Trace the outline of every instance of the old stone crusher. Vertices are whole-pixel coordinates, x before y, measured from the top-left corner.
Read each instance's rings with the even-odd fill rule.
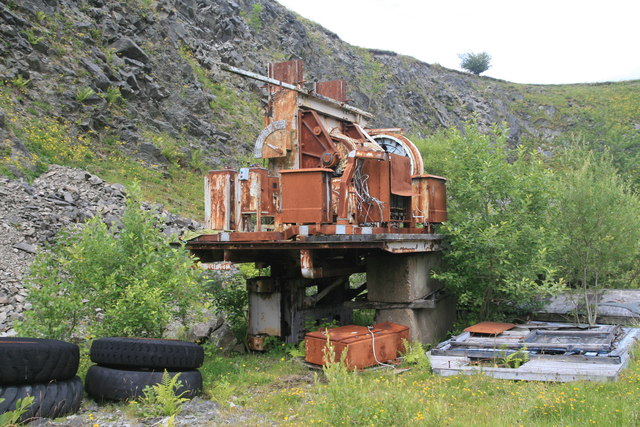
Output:
[[[268,93],[264,128],[255,141],[254,155],[267,167],[253,166],[232,170],[211,170],[205,178],[205,225],[218,233],[204,234],[187,242],[187,248],[205,264],[223,261],[236,263],[255,262],[258,267],[270,267],[270,276],[252,278],[247,281],[249,300],[249,347],[260,350],[266,336],[277,336],[288,342],[297,342],[304,337],[305,325],[336,320],[340,324],[351,324],[353,308],[376,308],[376,321],[391,321],[409,326],[412,338],[426,343],[447,331],[455,314],[454,306],[438,282],[430,278],[430,270],[438,263],[443,237],[434,233],[434,225],[447,220],[445,178],[424,173],[423,160],[419,151],[400,129],[367,129],[371,114],[347,104],[345,82],[341,80],[312,83],[304,83],[302,61],[269,64],[267,77],[227,66],[226,70],[265,82]],[[366,272],[366,283],[354,289],[350,284],[350,275]]]

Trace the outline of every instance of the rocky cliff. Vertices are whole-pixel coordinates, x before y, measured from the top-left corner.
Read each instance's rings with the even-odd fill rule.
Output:
[[[126,186],[133,180],[139,180],[145,196],[189,217],[199,218],[202,211],[201,177],[204,170],[249,162],[254,139],[262,127],[262,107],[265,94],[261,84],[220,70],[223,63],[264,74],[267,63],[298,58],[304,60],[307,81],[345,78],[352,104],[375,113],[374,127],[404,127],[409,135],[420,137],[475,117],[482,128],[506,121],[513,143],[526,140],[544,147],[562,141],[580,129],[587,129],[596,141],[619,141],[620,158],[637,171],[640,163],[640,82],[590,86],[525,86],[461,73],[390,52],[364,49],[348,45],[336,35],[282,7],[273,0],[0,0],[0,177],[0,244],[0,334],[26,305],[21,279],[32,255],[62,227],[78,223],[99,212],[115,222],[121,212]],[[197,227],[196,223],[163,213],[168,231]],[[83,169],[57,168],[50,165],[64,165]]]
[[[545,87],[528,87],[462,73],[389,52],[363,49],[346,44],[331,32],[291,12],[272,0],[139,0],[117,1],[91,0],[19,0],[0,3],[0,56],[0,78],[5,82],[0,93],[0,173],[18,175],[37,174],[43,163],[102,164],[95,172],[110,168],[106,161],[121,156],[142,161],[146,167],[168,176],[170,165],[197,170],[231,164],[246,158],[260,126],[263,92],[259,83],[220,71],[219,64],[225,63],[264,74],[267,63],[301,57],[305,62],[307,80],[347,79],[352,104],[376,113],[375,126],[400,126],[413,135],[425,135],[441,127],[457,126],[474,115],[482,126],[504,121],[509,125],[513,142],[525,136],[548,140],[572,127],[584,106],[575,101],[572,109],[560,110],[529,94],[545,93]],[[56,125],[67,138],[68,149],[48,147],[46,137],[62,139],[54,130]]]

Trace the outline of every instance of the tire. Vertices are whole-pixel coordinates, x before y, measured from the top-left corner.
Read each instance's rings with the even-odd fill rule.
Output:
[[[50,418],[55,418],[77,412],[79,410],[83,394],[83,388],[81,379],[77,376],[71,379],[55,381],[49,383],[39,384],[18,385],[0,386],[0,399],[4,399],[0,404],[0,413],[14,410],[16,405],[16,401],[27,396],[34,396],[34,401],[27,409],[25,413],[20,417],[20,421],[24,421],[35,417]]]
[[[0,341],[0,386],[25,384],[46,383],[56,380],[65,380],[73,378],[77,373],[79,362],[79,347],[74,344],[56,340],[32,338],[10,337],[2,337]]]
[[[120,368],[143,368],[178,371],[196,369],[202,365],[204,358],[204,350],[197,344],[183,341],[154,339],[130,338],[117,338],[103,338],[93,341],[90,352],[91,360],[99,365]]]
[[[146,371],[117,369],[94,365],[89,368],[85,380],[85,391],[97,401],[112,400],[116,401],[134,399],[143,395],[143,389],[147,386],[153,386],[161,383],[164,371]],[[176,390],[176,394],[186,398],[192,398],[199,394],[202,388],[202,376],[198,370],[189,370],[180,372],[168,371],[168,374],[172,377],[179,373],[182,386]]]

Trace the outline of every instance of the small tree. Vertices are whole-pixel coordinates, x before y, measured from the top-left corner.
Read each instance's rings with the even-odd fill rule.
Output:
[[[447,186],[449,209],[449,220],[441,230],[448,236],[450,247],[445,253],[446,266],[438,276],[457,294],[461,307],[482,319],[493,319],[535,303],[543,296],[558,291],[563,285],[553,280],[553,270],[547,262],[548,249],[551,243],[545,230],[546,209],[549,203],[548,187],[552,177],[537,154],[522,149],[510,150],[507,143],[507,131],[494,127],[489,134],[483,134],[473,122],[462,130],[450,129],[435,135],[423,143],[430,147],[437,145],[439,155],[428,168],[431,173],[443,173],[449,180]]]
[[[194,261],[182,248],[172,249],[167,238],[160,232],[157,219],[141,208],[139,203],[130,198],[122,219],[122,228],[108,227],[100,217],[92,218],[79,233],[65,233],[46,251],[39,254],[31,267],[29,281],[31,285],[29,299],[33,308],[18,327],[19,332],[26,335],[60,339],[68,339],[81,331],[92,336],[126,336],[161,337],[168,323],[175,318],[184,319],[189,309],[196,307],[201,297],[200,271],[193,268]]]
[[[461,67],[466,70],[476,75],[478,75],[489,69],[490,67],[491,56],[486,52],[475,53],[471,52],[466,53],[458,55],[461,60]]]
[[[640,199],[620,177],[610,158],[599,158],[592,152],[580,147],[573,147],[565,152],[562,160],[563,172],[559,174],[557,185],[557,201],[552,212],[552,222],[557,228],[557,241],[556,248],[557,264],[563,266],[563,273],[568,282],[582,291],[586,310],[587,320],[591,325],[597,321],[597,295],[592,294],[602,287],[630,286],[624,281],[632,275],[640,261]]]

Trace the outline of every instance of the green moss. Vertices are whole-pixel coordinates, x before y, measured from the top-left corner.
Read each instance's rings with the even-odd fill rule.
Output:
[[[240,15],[251,28],[256,31],[260,31],[263,27],[263,23],[260,15],[261,15],[263,8],[262,4],[258,3],[253,3],[249,12],[241,11]]]

